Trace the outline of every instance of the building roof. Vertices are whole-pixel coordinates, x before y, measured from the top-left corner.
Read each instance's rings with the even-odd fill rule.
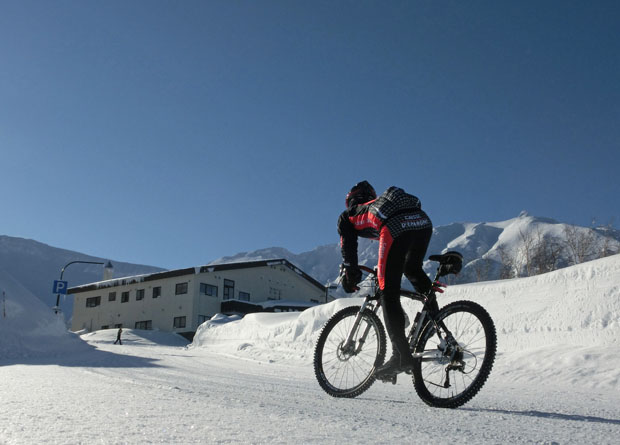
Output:
[[[217,264],[165,271],[148,274],[125,277],[86,284],[79,286],[71,287],[66,291],[70,294],[75,294],[94,290],[164,279],[168,278],[220,271],[232,270],[281,265],[287,267],[324,292],[326,287],[285,259],[274,259],[272,260],[265,260],[231,263]]]

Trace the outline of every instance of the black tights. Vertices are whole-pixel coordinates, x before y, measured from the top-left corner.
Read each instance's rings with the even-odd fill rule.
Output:
[[[418,292],[424,293],[430,290],[432,283],[422,268],[423,262],[432,233],[432,228],[415,230],[403,233],[394,240],[387,255],[387,261],[385,271],[385,284],[381,296],[381,304],[383,308],[385,325],[392,344],[393,352],[402,355],[407,354],[409,350],[404,331],[405,327],[405,318],[400,299],[401,280],[403,273],[409,279]]]

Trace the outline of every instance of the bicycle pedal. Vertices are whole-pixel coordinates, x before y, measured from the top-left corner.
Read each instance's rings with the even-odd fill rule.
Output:
[[[384,383],[392,383],[394,386],[397,382],[397,375],[385,375],[387,376],[377,377],[377,379]]]

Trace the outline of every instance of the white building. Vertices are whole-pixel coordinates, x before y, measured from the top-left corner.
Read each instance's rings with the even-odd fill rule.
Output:
[[[191,337],[199,325],[217,313],[234,314],[244,314],[249,312],[302,310],[326,301],[326,288],[285,259],[272,260],[225,264],[197,267],[108,280],[69,288],[68,293],[74,295],[72,330],[76,331],[85,329],[91,331],[119,327],[141,329],[157,329],[163,331],[176,332]]]

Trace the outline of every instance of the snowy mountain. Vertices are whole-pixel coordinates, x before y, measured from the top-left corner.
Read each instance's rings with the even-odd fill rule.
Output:
[[[458,283],[464,283],[497,279],[501,277],[503,268],[508,267],[509,277],[528,276],[528,266],[532,267],[543,245],[552,250],[548,255],[556,254],[554,267],[543,271],[547,271],[620,252],[620,231],[606,227],[593,229],[560,223],[552,219],[532,216],[523,211],[518,217],[506,221],[482,223],[454,223],[449,225],[435,227],[426,256],[451,250],[456,250],[463,254],[465,266],[458,279]],[[284,258],[295,264],[322,283],[330,283],[336,281],[341,260],[339,245],[336,243],[319,247],[311,251],[297,254],[282,248],[272,248],[240,253],[236,255],[218,259],[212,264],[265,259]],[[359,263],[373,267],[377,262],[377,244],[373,241],[360,238],[358,250]],[[578,245],[571,249],[567,237],[573,237],[573,244],[582,241],[581,262],[571,258],[576,254],[571,250],[579,250]],[[427,261],[424,269],[430,274],[435,271],[435,265]]]
[[[105,259],[54,247],[32,240],[0,235],[0,290],[11,288],[18,285],[45,303],[48,308],[56,304],[56,297],[53,293],[53,281],[59,279],[61,270],[65,265],[72,261],[112,262],[114,269],[114,277],[127,276],[161,271],[161,268],[120,262],[113,259]],[[87,264],[74,264],[66,269],[63,279],[73,286],[102,280],[103,266]],[[60,306],[63,313],[69,318],[72,311],[72,298],[61,298]]]

